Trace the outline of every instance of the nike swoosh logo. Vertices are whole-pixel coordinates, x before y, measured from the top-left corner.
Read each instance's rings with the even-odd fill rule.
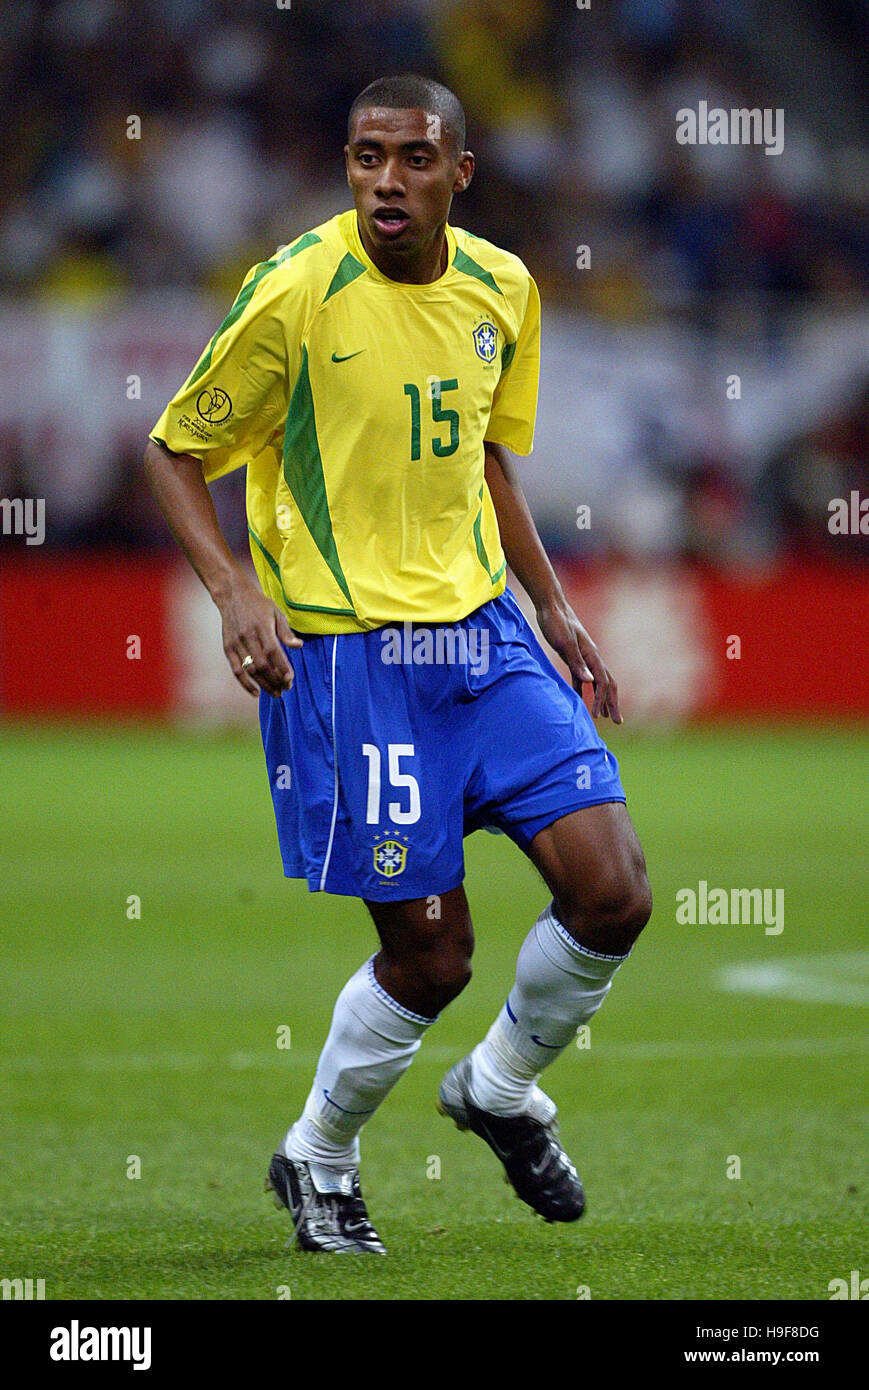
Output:
[[[338,363],[349,360],[365,351],[365,349],[360,349],[353,353],[344,355],[339,355],[333,352],[331,359],[333,363]]]
[[[485,1124],[481,1123],[480,1127],[485,1133],[485,1137],[490,1146],[503,1163],[508,1159],[509,1153],[503,1150],[492,1135],[490,1129]]]
[[[532,1041],[541,1046],[550,1050],[559,1050],[558,1045],[549,1045],[542,1041],[538,1035],[532,1033],[531,1038]]]
[[[539,1164],[530,1164],[530,1171],[535,1178],[540,1178],[548,1165],[550,1158],[550,1154],[547,1150],[546,1154]]]
[[[346,1109],[333,1100],[329,1093],[328,1089],[324,1088],[323,1093],[327,1101],[344,1113],[351,1114],[373,1114],[374,1112],[370,1110],[365,1110],[359,1111]]]

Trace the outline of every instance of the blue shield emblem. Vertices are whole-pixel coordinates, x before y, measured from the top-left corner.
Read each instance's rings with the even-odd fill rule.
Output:
[[[374,845],[373,852],[374,869],[381,875],[388,878],[399,875],[404,871],[407,855],[407,847],[390,838]]]
[[[498,330],[496,326],[489,321],[485,321],[477,326],[473,331],[474,344],[477,355],[486,363],[491,363],[497,355],[497,342]]]

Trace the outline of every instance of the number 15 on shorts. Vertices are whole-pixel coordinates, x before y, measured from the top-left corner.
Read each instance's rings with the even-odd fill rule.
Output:
[[[387,818],[396,825],[407,825],[415,823],[420,819],[421,809],[419,784],[412,774],[401,770],[401,758],[414,757],[414,744],[389,743],[387,747],[387,766],[389,787],[397,791],[405,791],[408,795],[410,805],[404,805],[398,800],[390,801],[386,808]],[[368,781],[366,823],[377,824],[381,822],[382,780],[382,761],[381,750],[375,745],[367,743],[362,745],[362,752],[368,763]]]

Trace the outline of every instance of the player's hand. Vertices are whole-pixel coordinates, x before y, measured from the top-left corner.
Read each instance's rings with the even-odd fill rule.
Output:
[[[243,576],[217,603],[222,618],[224,651],[233,673],[241,686],[256,697],[260,689],[273,696],[279,696],[292,685],[293,675],[292,667],[281,643],[296,648],[303,646],[301,639],[293,632],[285,615],[252,581]],[[253,658],[252,663],[243,664],[248,656]]]
[[[591,712],[593,717],[609,717],[617,724],[623,722],[618,703],[618,687],[615,679],[604,663],[598,648],[564,599],[550,605],[541,605],[536,611],[538,623],[545,638],[568,666],[574,688],[582,695],[584,683],[593,683],[594,697]]]

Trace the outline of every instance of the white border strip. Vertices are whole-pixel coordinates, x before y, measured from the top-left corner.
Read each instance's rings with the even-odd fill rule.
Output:
[[[332,686],[331,719],[334,778],[333,810],[328,843],[319,886],[321,891],[325,891],[325,885],[332,849],[338,806],[339,780],[337,757],[337,749],[335,729],[336,667],[337,633],[333,637],[332,662]]]
[[[720,989],[740,994],[771,997],[798,1003],[826,1004],[856,1007],[869,1007],[869,951],[796,956],[776,961],[742,961],[723,968],[717,974],[716,983]]]
[[[756,1059],[771,1062],[796,1058],[805,1059],[856,1055],[865,1056],[868,1044],[866,1033],[836,1037],[775,1037],[696,1042],[684,1039],[667,1039],[647,1042],[603,1042],[588,1049],[571,1052],[583,1069],[590,1063],[613,1064],[620,1062],[676,1062],[721,1063]],[[25,1055],[0,1059],[0,1074],[8,1080],[31,1075],[56,1075],[68,1069],[71,1073],[184,1072],[270,1070],[283,1069],[290,1063],[314,1067],[321,1053],[320,1047],[294,1047],[289,1051],[236,1052],[220,1055],[209,1053],[77,1053]],[[414,1067],[441,1066],[456,1059],[455,1044],[439,1044],[427,1039],[414,1061]]]

